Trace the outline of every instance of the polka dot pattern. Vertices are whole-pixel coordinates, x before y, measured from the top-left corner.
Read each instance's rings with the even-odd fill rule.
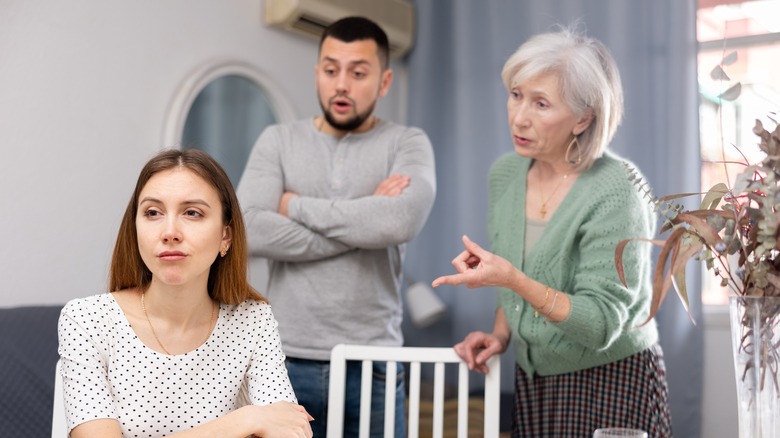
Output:
[[[119,421],[124,437],[160,437],[203,424],[226,414],[247,403],[263,405],[281,400],[296,401],[287,374],[276,321],[268,304],[249,300],[237,306],[222,304],[216,326],[207,341],[196,349],[185,354],[169,356],[152,350],[139,340],[111,293],[71,301],[63,308],[59,321],[59,351],[62,361],[66,414],[69,430],[82,423],[99,418],[113,418]]]

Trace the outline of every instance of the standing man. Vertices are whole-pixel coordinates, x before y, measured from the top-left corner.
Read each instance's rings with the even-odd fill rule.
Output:
[[[402,126],[374,116],[375,103],[389,91],[394,76],[389,66],[389,46],[386,34],[376,23],[361,17],[347,17],[332,24],[322,35],[315,72],[317,91],[323,115],[266,128],[255,145],[237,191],[246,219],[251,255],[270,259],[270,283],[267,293],[279,324],[289,375],[298,400],[315,419],[312,426],[315,437],[324,437],[326,428],[330,349],[338,343],[399,346],[403,344],[401,287],[405,244],[421,230],[435,198],[435,173],[433,151],[428,137],[419,129]],[[345,435],[357,435],[359,416],[360,363],[348,364]],[[372,420],[372,436],[381,436],[383,419],[384,363],[374,365]],[[402,377],[397,388],[396,437],[405,436],[404,389]]]

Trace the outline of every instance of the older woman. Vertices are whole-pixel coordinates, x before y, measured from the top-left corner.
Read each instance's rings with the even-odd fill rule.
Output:
[[[472,332],[454,348],[473,370],[487,372],[485,361],[491,356],[506,351],[510,338],[515,338],[516,384],[513,437],[590,437],[598,427],[627,427],[647,430],[652,437],[671,437],[665,369],[655,321],[641,325],[647,318],[651,292],[649,247],[629,246],[624,255],[628,287],[623,286],[614,267],[614,250],[620,239],[654,235],[654,217],[650,206],[628,179],[622,160],[606,150],[621,120],[623,106],[620,77],[613,58],[599,41],[565,29],[532,37],[507,60],[501,76],[509,93],[507,107],[514,152],[499,158],[490,171],[489,234],[494,254],[464,237],[465,250],[452,261],[458,274],[440,277],[432,285],[498,286],[501,299],[492,333]]]
[[[69,437],[250,437],[311,437],[310,417],[296,401],[287,375],[276,322],[267,301],[250,286],[247,280],[247,248],[243,221],[236,195],[224,170],[210,156],[198,151],[168,150],[155,155],[142,169],[120,226],[110,270],[110,293],[73,300],[64,307],[59,322],[59,340]]]

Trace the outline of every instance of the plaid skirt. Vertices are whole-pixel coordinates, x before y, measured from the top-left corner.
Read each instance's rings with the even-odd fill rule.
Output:
[[[516,367],[516,381],[515,402],[512,437],[517,438],[568,438],[591,438],[595,429],[607,427],[626,427],[647,431],[649,438],[672,438],[665,365],[661,347],[656,344],[648,349],[613,363],[561,375],[528,377],[521,368]]]

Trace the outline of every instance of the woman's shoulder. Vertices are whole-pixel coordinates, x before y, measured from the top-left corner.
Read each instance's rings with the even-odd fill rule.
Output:
[[[601,211],[608,211],[622,219],[628,215],[638,220],[637,215],[641,215],[647,221],[651,221],[654,214],[652,206],[642,185],[646,181],[636,165],[630,161],[613,153],[605,153],[605,155],[598,159],[588,171],[580,177],[583,182],[581,189],[590,195],[586,197],[581,197],[581,202],[590,204]]]
[[[288,142],[303,138],[307,143],[313,138],[317,131],[311,118],[300,119],[286,123],[275,123],[268,126],[263,130],[256,143],[267,148],[282,148],[286,146]]]
[[[424,130],[418,127],[409,125],[404,125],[388,120],[380,119],[375,129],[368,131],[367,133],[387,134],[394,135],[406,138],[418,136],[426,138],[428,137]]]
[[[114,300],[110,293],[103,293],[95,295],[73,299],[67,302],[63,308],[62,314],[81,315],[87,315],[97,313],[102,313],[113,306]]]
[[[113,325],[121,311],[110,293],[104,293],[76,299],[68,301],[61,311],[59,320],[59,324],[61,329],[72,324],[79,326],[91,333],[97,335],[104,332],[106,328]]]
[[[495,160],[491,167],[491,173],[496,172],[502,172],[516,170],[523,167],[527,167],[530,162],[530,158],[522,157],[513,151],[504,153]]]
[[[631,193],[640,194],[633,181],[638,177],[644,181],[644,177],[636,164],[627,159],[613,153],[607,151],[602,157],[595,161],[593,166],[586,172],[587,176],[587,181],[592,185],[603,188],[602,192],[607,192],[611,189],[623,192],[627,191]]]
[[[500,156],[491,166],[488,176],[490,184],[500,184],[508,180],[515,180],[523,171],[527,170],[530,165],[531,160],[529,158],[523,157],[514,152],[509,152]]]
[[[221,307],[228,322],[243,323],[251,321],[261,323],[271,320],[274,320],[270,304],[266,302],[250,298],[236,305],[222,304]]]

